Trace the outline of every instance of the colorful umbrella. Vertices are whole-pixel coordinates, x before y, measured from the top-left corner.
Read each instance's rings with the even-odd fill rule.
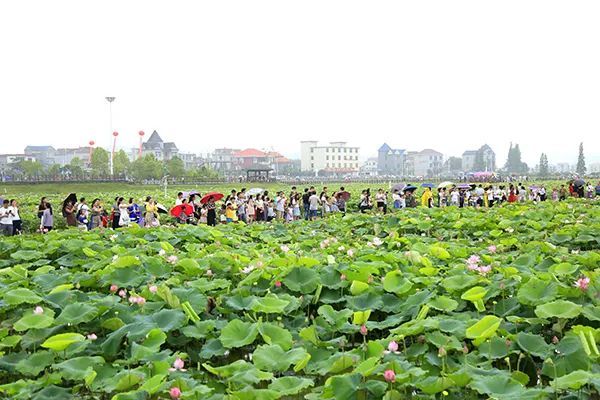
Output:
[[[351,195],[350,193],[346,191],[343,191],[338,193],[338,198],[340,198],[345,201],[348,201],[350,199]]]
[[[470,184],[462,183],[464,184],[459,184],[457,187],[460,189],[471,189],[471,185]]]
[[[438,186],[438,188],[445,188],[451,186],[455,185],[453,184],[455,183],[448,181],[447,181],[440,183]]]
[[[392,191],[402,191],[407,185],[404,183],[398,183],[392,187]]]
[[[156,204],[158,211],[158,213],[163,214],[168,214],[168,209],[163,205],[159,203]]]
[[[260,188],[252,188],[245,192],[249,195],[256,195],[260,194],[264,192],[264,189]]]
[[[433,188],[434,186],[434,184],[430,183],[424,183],[420,185],[422,186],[420,187]]]
[[[223,198],[225,196],[221,193],[215,192],[210,192],[203,196],[200,201],[203,204],[207,203],[211,198],[213,201],[217,201]]]
[[[170,210],[170,214],[177,218],[179,218],[183,212],[186,216],[191,216],[193,213],[193,207],[189,204],[182,204],[174,207]]]
[[[581,179],[577,179],[572,183],[576,186],[583,186],[585,185],[585,181]]]
[[[409,191],[407,192],[412,192],[416,190],[418,188],[415,186],[410,185],[405,187],[404,187],[403,191],[405,192]]]

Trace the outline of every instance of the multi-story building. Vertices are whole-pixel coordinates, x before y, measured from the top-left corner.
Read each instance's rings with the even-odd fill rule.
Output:
[[[23,154],[0,154],[0,177],[3,181],[7,175],[9,176],[13,173],[13,168],[21,161],[36,161],[35,157],[29,155]]]
[[[225,174],[229,172],[235,171],[235,167],[237,158],[233,155],[239,151],[239,149],[223,148],[215,149],[212,153],[208,154],[207,162],[212,169],[221,173]]]
[[[317,141],[301,141],[301,170],[304,172],[312,172],[317,173],[321,171],[326,173],[347,174],[357,173],[359,169],[359,147],[355,147],[347,146],[347,142],[330,142],[329,145],[319,146]]]
[[[43,165],[46,166],[53,164],[56,151],[54,147],[50,146],[28,146],[24,148],[24,153],[28,156],[33,157]]]
[[[443,154],[437,151],[430,149],[425,149],[419,152],[414,151],[408,152],[406,156],[405,171],[407,176],[424,177],[434,177],[439,175],[442,171],[443,159]]]
[[[378,173],[382,175],[396,175],[400,176],[404,175],[405,169],[405,149],[393,149],[385,142],[378,150],[377,165]]]
[[[142,144],[142,156],[150,154],[154,155],[158,160],[163,161],[167,161],[174,157],[178,156],[179,152],[177,147],[174,142],[164,142],[156,130],[154,130],[147,141]]]
[[[76,148],[57,148],[54,154],[53,159],[53,164],[65,165],[70,164],[73,159],[77,158],[81,161],[82,165],[89,165],[90,161],[90,147],[80,147]]]
[[[360,175],[367,176],[377,176],[379,168],[378,167],[378,158],[373,157],[368,159],[364,162],[360,168]]]
[[[468,150],[463,153],[462,158],[462,166],[463,172],[493,172],[496,167],[496,160],[494,151],[486,144],[485,144],[477,150]]]

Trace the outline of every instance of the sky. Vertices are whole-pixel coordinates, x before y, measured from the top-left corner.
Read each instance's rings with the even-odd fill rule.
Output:
[[[117,147],[128,149],[137,145],[137,132],[157,130],[165,141],[174,141],[182,152],[206,153],[217,147],[275,149],[287,156],[299,157],[301,140],[344,141],[361,147],[361,158],[373,156],[384,141],[394,148],[414,150],[432,148],[452,157],[487,143],[495,150],[500,166],[505,162],[510,142],[519,143],[525,161],[533,167],[545,151],[550,163],[576,162],[579,142],[583,142],[588,163],[600,160],[600,1],[511,0],[503,1],[385,1],[370,2],[349,0],[261,1],[59,1],[5,1],[0,8],[0,121],[2,142],[0,153],[21,153],[26,145],[85,146],[90,139],[107,148],[112,141],[107,96],[115,96],[112,128],[120,133]]]

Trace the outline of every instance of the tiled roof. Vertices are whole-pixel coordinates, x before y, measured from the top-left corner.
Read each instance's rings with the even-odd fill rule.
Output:
[[[248,157],[263,157],[267,156],[267,153],[261,151],[253,148],[250,148],[237,152],[233,154],[235,157],[239,157],[243,158]]]

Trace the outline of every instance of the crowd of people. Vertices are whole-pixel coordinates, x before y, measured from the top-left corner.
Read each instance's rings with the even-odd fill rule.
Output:
[[[314,220],[335,213],[346,213],[351,196],[344,187],[331,191],[327,186],[318,191],[312,186],[299,191],[294,185],[289,192],[279,191],[273,194],[261,189],[233,190],[227,195],[214,192],[203,195],[198,192],[178,193],[170,210],[149,196],[139,203],[133,198],[116,197],[110,206],[106,206],[99,197],[90,202],[85,198],[72,194],[62,203],[61,214],[67,226],[87,230],[102,228],[118,228],[136,224],[142,227],[156,227],[166,223],[217,225],[242,221],[247,224],[274,221],[291,222],[299,219]],[[600,182],[595,188],[591,183],[583,184],[569,183],[547,189],[544,185],[526,187],[523,183],[503,185],[477,184],[453,184],[449,182],[437,186],[422,183],[423,193],[415,196],[417,186],[399,185],[386,190],[378,189],[373,195],[370,189],[363,190],[359,198],[352,202],[352,209],[358,209],[361,213],[372,212],[387,213],[390,209],[397,210],[419,206],[428,207],[494,207],[503,203],[561,201],[568,197],[591,198],[600,195]],[[17,235],[23,232],[17,200],[3,200],[0,209],[0,235]],[[55,213],[47,197],[42,197],[38,207],[39,232],[46,233],[55,228]]]

